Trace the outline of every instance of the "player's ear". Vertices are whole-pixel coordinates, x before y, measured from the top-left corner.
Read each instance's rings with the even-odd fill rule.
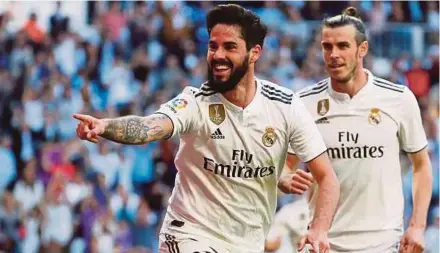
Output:
[[[255,45],[252,49],[251,47],[250,53],[249,60],[250,62],[248,63],[255,63],[259,58],[261,56],[262,50],[261,46],[257,44],[258,45]]]
[[[359,57],[362,58],[366,56],[368,52],[369,48],[369,46],[368,41],[363,41],[359,46]]]

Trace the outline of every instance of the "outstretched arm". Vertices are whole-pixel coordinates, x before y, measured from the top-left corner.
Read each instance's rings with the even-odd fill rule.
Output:
[[[98,136],[105,138],[112,141],[124,144],[128,144],[139,145],[158,140],[164,139],[172,135],[173,129],[173,124],[170,118],[163,114],[154,114],[145,117],[133,116],[127,116],[110,119],[98,119],[88,115],[76,114],[73,116],[80,121],[77,127],[77,134],[81,139],[90,141],[96,143],[98,142]]]
[[[168,116],[161,114],[154,114],[146,117],[128,116],[112,119],[104,119],[106,126],[104,132],[101,136],[107,139],[124,144],[142,144],[157,140],[161,140],[171,136],[173,129],[172,122]]]

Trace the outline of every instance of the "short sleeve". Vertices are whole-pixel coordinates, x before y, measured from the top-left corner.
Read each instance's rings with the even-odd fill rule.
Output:
[[[407,88],[405,88],[403,95],[402,103],[400,111],[402,113],[398,136],[400,141],[401,147],[405,152],[409,153],[413,153],[417,152],[421,150],[427,146],[427,140],[426,136],[422,122],[420,110],[419,106],[415,97],[413,93]]]
[[[184,134],[198,129],[198,124],[200,121],[200,111],[195,98],[194,94],[196,89],[192,87],[186,87],[183,92],[171,100],[161,105],[160,109],[155,113],[163,114],[169,117],[173,124],[173,132],[170,137],[180,134]]]
[[[295,153],[290,144],[288,147],[288,149],[287,153],[293,155],[295,155]]]
[[[295,154],[300,158],[302,162],[307,162],[313,159],[321,154],[326,151],[326,147],[322,137],[312,117],[302,102],[296,96],[292,99],[291,110],[291,115],[290,146],[288,151]]]

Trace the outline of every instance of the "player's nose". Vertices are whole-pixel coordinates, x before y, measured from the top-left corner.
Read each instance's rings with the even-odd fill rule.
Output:
[[[224,60],[226,57],[226,51],[222,48],[221,47],[219,48],[214,52],[213,57],[214,60]]]
[[[340,57],[340,53],[337,49],[333,49],[330,55],[330,58],[333,59],[338,59]]]

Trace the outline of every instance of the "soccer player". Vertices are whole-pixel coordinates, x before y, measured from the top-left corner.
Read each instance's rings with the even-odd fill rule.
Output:
[[[80,121],[76,130],[81,139],[97,142],[99,136],[122,144],[141,144],[180,135],[180,145],[175,161],[178,172],[175,185],[160,234],[160,252],[194,253],[199,252],[221,253],[228,252],[263,252],[265,239],[275,211],[278,179],[281,174],[289,147],[305,162],[320,186],[316,210],[309,230],[303,239],[317,251],[328,252],[327,234],[339,196],[339,184],[330,164],[322,138],[310,115],[297,97],[289,90],[270,82],[258,79],[254,75],[255,64],[262,53],[263,43],[267,30],[256,14],[237,5],[218,5],[207,14],[208,33],[210,37],[207,55],[208,72],[208,82],[202,85],[199,89],[188,87],[178,96],[165,104],[155,113],[146,117],[130,116],[112,119],[98,119],[88,115],[73,115]]]
[[[329,233],[331,252],[399,252],[423,252],[424,242],[423,234],[426,226],[427,212],[431,198],[432,182],[431,166],[427,150],[427,141],[421,119],[420,111],[415,97],[408,88],[374,76],[371,72],[363,68],[363,59],[368,52],[369,46],[365,33],[364,23],[357,17],[355,8],[350,7],[341,15],[325,19],[322,26],[322,51],[326,69],[330,77],[319,82],[315,85],[300,91],[298,95],[314,118],[328,148],[327,152],[341,184],[340,198],[334,220]],[[408,154],[413,166],[413,213],[407,230],[403,237],[403,212],[404,208],[399,153],[401,149]],[[312,176],[302,172],[291,176],[284,176],[279,184],[293,192],[301,192],[309,188],[308,184],[313,180]]]

